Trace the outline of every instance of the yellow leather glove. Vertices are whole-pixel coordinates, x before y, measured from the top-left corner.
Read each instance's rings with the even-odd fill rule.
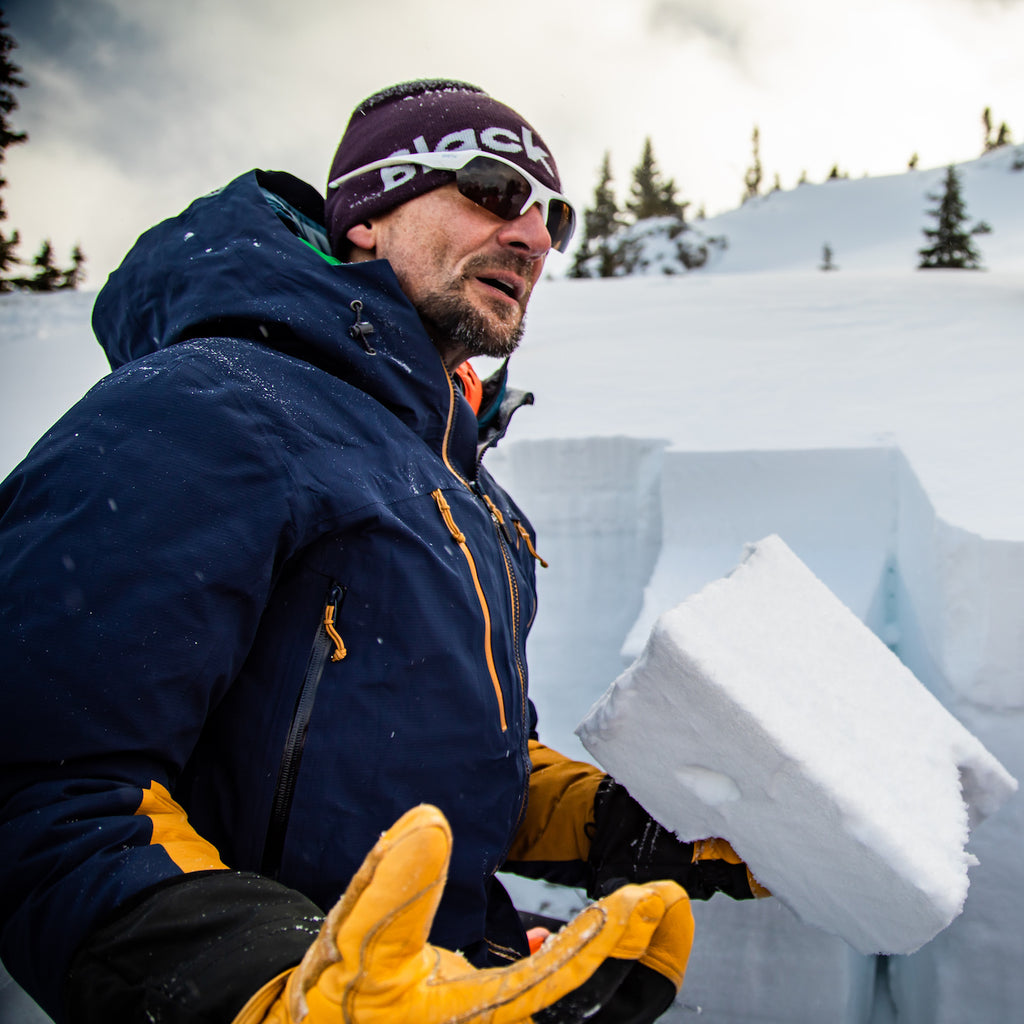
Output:
[[[375,845],[339,902],[332,909],[300,965],[266,984],[244,1007],[233,1024],[497,1024],[541,1024],[545,1008],[583,985],[605,961],[640,961],[679,988],[694,935],[687,894],[673,881],[626,886],[585,909],[532,955],[505,968],[477,969],[459,954],[428,944],[428,934],[445,884],[452,840],[449,825],[438,809],[424,804],[406,813]]]

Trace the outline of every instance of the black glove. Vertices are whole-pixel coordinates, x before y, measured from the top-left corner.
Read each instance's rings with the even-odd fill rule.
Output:
[[[532,1019],[535,1024],[652,1024],[671,1007],[677,993],[676,986],[666,977],[654,969],[639,962],[608,958],[583,985],[548,1008],[535,1012]]]
[[[624,884],[669,879],[681,885],[692,899],[707,900],[716,892],[722,892],[737,900],[769,894],[751,878],[747,869],[724,840],[704,840],[697,843],[683,843],[650,816],[622,785],[608,776],[599,785],[594,804],[595,814],[588,865],[591,877],[587,892],[591,898],[598,898]]]

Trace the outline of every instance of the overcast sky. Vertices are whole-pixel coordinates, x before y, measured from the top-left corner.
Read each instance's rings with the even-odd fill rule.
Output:
[[[648,134],[662,171],[676,181],[681,197],[711,214],[737,206],[757,124],[766,179],[791,189],[802,173],[821,181],[835,163],[853,176],[901,173],[915,152],[923,168],[973,158],[981,152],[983,108],[1024,140],[1024,0],[540,0],[289,0],[9,0],[1,5],[19,48],[12,55],[30,86],[18,92],[13,125],[30,133],[29,143],[7,150],[7,225],[23,233],[22,258],[30,259],[44,236],[53,238],[62,265],[76,241],[87,251],[90,288],[99,286],[142,230],[252,166],[290,170],[322,189],[331,157],[353,105],[385,85],[418,77],[457,77],[481,86],[531,120],[555,154],[566,190],[581,208],[590,202],[604,150],[610,150],[617,186],[623,196]]]

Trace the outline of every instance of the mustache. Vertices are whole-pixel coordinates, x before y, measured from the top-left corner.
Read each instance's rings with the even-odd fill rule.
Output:
[[[480,255],[470,258],[464,266],[463,277],[476,276],[478,272],[500,270],[511,272],[522,278],[526,281],[529,289],[532,282],[536,259],[510,251],[504,251],[497,254],[488,256]]]

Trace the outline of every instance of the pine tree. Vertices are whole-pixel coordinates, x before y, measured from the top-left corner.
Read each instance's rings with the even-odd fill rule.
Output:
[[[937,227],[924,229],[924,235],[934,243],[930,246],[919,250],[921,261],[918,266],[922,269],[937,268],[975,269],[980,266],[981,256],[971,240],[973,235],[991,232],[990,226],[983,221],[966,231],[964,225],[968,218],[960,187],[960,179],[953,165],[948,167],[944,182],[944,191],[942,195],[929,194],[928,198],[939,206],[927,212],[937,220]]]
[[[625,223],[620,212],[611,186],[612,178],[610,152],[605,152],[592,206],[584,211],[584,232],[583,239],[570,272],[571,277],[587,277],[591,276],[608,277],[614,276],[621,262],[611,242],[612,237]]]
[[[86,259],[80,245],[76,244],[72,251],[72,266],[62,272],[62,276],[58,288],[62,290],[75,290],[84,278],[84,264]]]
[[[762,168],[759,150],[759,128],[755,124],[752,135],[752,164],[746,171],[744,177],[745,191],[742,199],[744,203],[751,199],[758,197],[762,180]]]
[[[19,106],[13,90],[25,87],[26,83],[20,76],[21,69],[12,62],[10,54],[17,44],[7,31],[8,26],[0,10],[0,166],[5,159],[7,147],[27,140],[27,133],[14,131],[8,117]],[[0,276],[14,264],[19,262],[14,252],[21,239],[16,229],[8,236],[0,230]],[[7,212],[0,194],[0,222],[6,220]],[[0,278],[0,291],[10,290],[10,284]],[[0,174],[0,193],[6,185],[6,181]]]
[[[987,153],[993,150],[1012,144],[1012,135],[1006,121],[1001,122],[998,130],[993,136],[993,125],[990,108],[986,107],[983,112],[982,117],[984,132],[984,141],[983,152]]]
[[[72,266],[62,270],[56,264],[52,244],[46,239],[32,264],[38,269],[33,277],[8,278],[6,274],[12,266],[22,262],[14,252],[20,241],[20,233],[15,229],[9,236],[0,230],[0,292],[7,292],[17,287],[35,291],[48,291],[77,288],[84,276],[83,266],[86,258],[77,244],[72,252]],[[11,145],[24,142],[28,139],[28,133],[15,131],[8,118],[18,106],[14,90],[26,87],[26,82],[20,76],[21,69],[11,61],[11,53],[18,45],[7,30],[8,26],[0,9],[0,166],[6,157],[6,150]],[[0,222],[7,219],[7,211],[0,195]],[[7,183],[0,175],[0,194]]]
[[[672,216],[684,220],[686,203],[680,203],[676,197],[676,186],[672,179],[665,180],[657,166],[650,137],[646,137],[645,143],[640,163],[634,168],[631,189],[631,197],[626,204],[626,208],[637,221],[663,216]]]
[[[42,292],[49,292],[57,290],[65,274],[56,265],[53,247],[50,239],[45,239],[31,264],[37,269],[33,277],[23,277],[15,278],[12,282],[16,287],[31,291]]]

